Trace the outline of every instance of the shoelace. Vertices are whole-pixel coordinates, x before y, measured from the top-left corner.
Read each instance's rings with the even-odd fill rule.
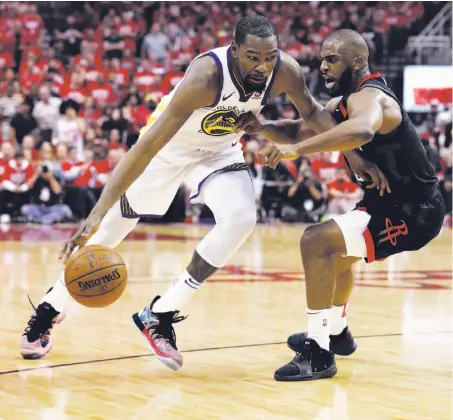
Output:
[[[304,345],[304,350],[299,352],[296,352],[296,358],[298,358],[300,360],[307,360],[308,358],[308,356],[311,350],[311,347],[309,343],[305,342]]]
[[[50,332],[49,330],[53,327],[54,322],[53,318],[51,319],[50,324],[48,327],[44,328],[44,327],[48,322],[49,321],[45,322],[40,322],[37,320],[38,314],[38,310],[34,305],[29,296],[27,296],[31,305],[33,308],[35,312],[35,314],[31,316],[24,331],[24,335],[28,334],[30,333],[32,328],[36,328],[40,327],[45,330],[44,331],[40,331],[38,335],[38,338],[43,335],[47,335],[51,333]]]
[[[188,317],[184,316],[175,317],[173,313],[169,316],[163,316],[159,317],[159,323],[155,328],[152,323],[148,329],[148,332],[156,339],[161,338],[166,339],[170,343],[173,348],[177,349],[176,344],[176,338],[174,330],[172,324],[181,322]]]

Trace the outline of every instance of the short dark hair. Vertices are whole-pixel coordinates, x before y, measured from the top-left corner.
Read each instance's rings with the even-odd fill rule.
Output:
[[[240,45],[245,43],[247,36],[251,35],[256,36],[262,38],[277,37],[278,41],[278,35],[277,30],[275,26],[270,20],[265,17],[260,15],[254,16],[247,16],[243,18],[237,23],[235,31],[235,40],[236,44]]]
[[[355,55],[359,55],[363,56],[367,61],[369,57],[369,49],[367,44],[364,38],[357,32],[353,30],[345,29],[341,29],[336,31],[331,34],[326,38],[325,42],[329,42],[335,40],[341,42],[344,50],[351,54]]]

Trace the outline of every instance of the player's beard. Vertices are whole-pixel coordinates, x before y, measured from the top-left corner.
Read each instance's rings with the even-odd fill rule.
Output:
[[[249,82],[246,78],[243,82],[244,88],[246,91],[246,93],[257,92],[261,93],[262,92],[263,92],[266,86],[266,82],[260,85],[256,85]]]
[[[346,95],[350,91],[353,81],[353,71],[352,67],[348,67],[336,82],[334,87],[328,91],[328,92],[331,97],[342,96]]]

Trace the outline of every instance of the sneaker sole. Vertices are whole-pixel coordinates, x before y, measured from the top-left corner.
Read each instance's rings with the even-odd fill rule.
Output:
[[[310,377],[290,376],[289,377],[285,376],[278,375],[274,375],[274,379],[277,381],[285,381],[289,382],[298,381],[309,381],[321,379],[326,379],[334,377],[337,373],[337,368],[335,364],[323,371],[315,373]]]
[[[22,358],[26,360],[37,360],[42,358],[50,352],[53,346],[53,344],[51,343],[48,349],[45,353],[41,354],[37,353],[25,354],[21,354]]]
[[[155,349],[154,349],[146,335],[142,332],[145,328],[139,317],[138,313],[136,313],[132,316],[132,320],[134,325],[140,333],[147,343],[148,346],[152,353],[156,356],[159,361],[169,368],[175,371],[181,369],[182,365],[170,358],[166,357],[160,356]]]

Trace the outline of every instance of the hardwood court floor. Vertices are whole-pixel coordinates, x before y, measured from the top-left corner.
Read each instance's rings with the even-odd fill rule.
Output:
[[[452,350],[451,231],[446,231],[425,249],[416,253],[398,255],[382,263],[357,265],[357,282],[349,312],[349,323],[358,343],[358,351],[350,358],[337,358],[339,373],[334,379],[301,383],[280,383],[273,380],[274,370],[291,359],[292,354],[284,343],[288,335],[305,329],[305,289],[298,248],[302,226],[259,226],[226,268],[219,272],[200,289],[186,308],[189,318],[176,326],[179,347],[184,351],[184,368],[178,372],[170,371],[148,352],[146,344],[131,324],[130,315],[166,289],[188,262],[195,245],[209,226],[142,226],[118,248],[128,263],[130,281],[124,296],[106,309],[89,309],[73,304],[65,321],[53,331],[54,347],[42,361],[24,361],[18,354],[19,337],[31,311],[27,293],[36,304],[46,289],[55,282],[61,268],[56,256],[61,243],[71,232],[71,227],[40,227],[14,226],[0,232],[0,418],[10,420],[123,419],[127,420],[152,419],[260,419],[359,420],[418,419],[443,420],[452,419]]]

